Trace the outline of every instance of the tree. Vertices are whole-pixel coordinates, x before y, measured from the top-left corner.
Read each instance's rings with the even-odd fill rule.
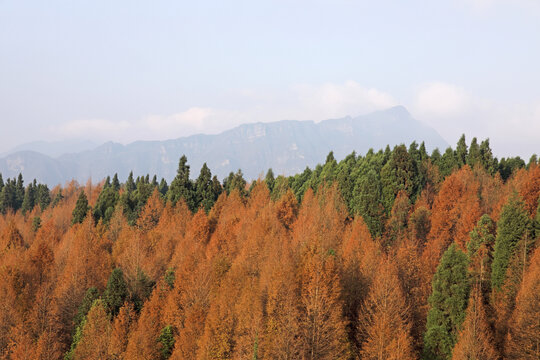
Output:
[[[456,147],[456,157],[459,168],[460,167],[466,164],[466,160],[468,155],[468,151],[464,133],[462,135],[459,140]]]
[[[98,360],[102,359],[106,359],[110,337],[111,329],[110,321],[103,302],[99,299],[94,301],[94,303],[88,314],[87,319],[83,328],[81,337],[73,353],[73,359],[94,359]]]
[[[73,322],[76,328],[82,324],[91,308],[95,300],[99,299],[99,293],[98,289],[94,287],[90,287],[86,292],[82,302],[80,304]]]
[[[104,187],[99,196],[94,208],[93,212],[93,216],[96,223],[101,219],[107,225],[114,212],[114,209],[119,199],[118,193],[114,186],[108,186]]]
[[[167,325],[162,329],[158,338],[158,342],[161,343],[161,359],[165,360],[170,358],[175,342],[173,329],[171,325]]]
[[[107,283],[107,286],[103,294],[104,302],[108,310],[114,318],[126,299],[128,295],[127,285],[125,281],[122,269],[116,267],[112,272]]]
[[[538,247],[532,256],[530,264],[524,277],[516,299],[516,305],[510,320],[505,350],[508,359],[529,359],[531,360],[540,358],[540,247]]]
[[[359,331],[361,346],[361,358],[381,360],[392,359],[414,359],[413,346],[413,340],[410,333],[409,313],[404,295],[398,277],[398,272],[393,259],[384,259],[377,270],[374,281],[375,286],[371,287],[369,294],[359,314],[359,323],[361,327]]]
[[[210,170],[205,163],[204,163],[201,169],[199,177],[195,180],[195,198],[196,208],[192,210],[195,210],[199,207],[203,207],[207,213],[208,213],[220,194],[215,192],[213,186],[212,179],[212,175]]]
[[[193,184],[189,178],[190,172],[190,167],[187,163],[187,157],[184,155],[180,158],[176,176],[173,181],[172,181],[168,191],[168,199],[175,205],[179,199],[183,199],[191,210],[195,212],[196,207],[193,188]]]
[[[335,259],[333,255],[321,254],[315,249],[307,251],[302,277],[301,299],[302,309],[300,320],[300,329],[302,342],[303,358],[312,360],[319,359],[348,359],[348,349],[346,327],[342,314],[342,304],[340,298],[340,284],[335,265]]]
[[[428,300],[430,307],[427,318],[427,330],[424,336],[424,359],[450,359],[452,355],[452,350],[457,340],[458,335],[465,316],[465,311],[469,294],[469,284],[467,268],[468,266],[467,256],[458,248],[456,244],[452,244],[443,255],[432,282],[432,293]]]
[[[357,178],[353,192],[353,210],[363,218],[373,236],[378,236],[382,234],[383,228],[383,223],[384,209],[380,203],[381,201],[381,182],[375,170],[371,169],[364,175],[357,177]]]
[[[270,192],[271,194],[274,188],[275,180],[275,179],[273,170],[270,168],[269,168],[266,174],[265,179],[265,183],[267,186]]]
[[[524,234],[528,225],[529,219],[523,203],[515,193],[510,198],[507,203],[503,208],[500,218],[497,224],[497,234],[494,247],[492,267],[491,285],[494,290],[501,290],[504,283],[509,262],[513,254],[518,242]]]
[[[481,288],[475,287],[472,292],[466,312],[466,316],[461,330],[459,334],[458,341],[452,353],[452,360],[468,360],[473,359],[492,360],[496,360],[500,358],[498,355],[494,346],[492,331],[487,320]]]
[[[489,288],[489,283],[491,263],[491,255],[494,243],[495,243],[495,224],[489,215],[484,214],[478,222],[476,227],[470,232],[470,240],[467,244],[467,248],[470,265],[470,269],[473,282],[477,288],[479,288],[482,294],[485,294]]]
[[[132,328],[136,321],[136,315],[131,304],[126,302],[120,309],[118,314],[113,322],[111,330],[111,338],[108,349],[108,354],[110,359],[113,360],[125,359],[125,354],[129,339],[129,335]]]
[[[76,205],[72,213],[72,219],[71,224],[82,223],[86,216],[89,210],[88,200],[84,191],[81,191],[77,200]]]

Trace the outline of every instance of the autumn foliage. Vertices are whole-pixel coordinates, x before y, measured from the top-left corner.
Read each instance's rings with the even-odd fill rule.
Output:
[[[418,359],[424,356],[445,359],[538,359],[540,355],[540,253],[537,240],[540,236],[540,169],[535,163],[503,174],[473,161],[446,165],[441,158],[425,156],[416,145],[407,150],[403,145],[397,153],[370,153],[363,157],[350,157],[339,163],[331,157],[324,166],[291,178],[267,176],[266,180],[246,184],[240,172],[229,177],[223,187],[210,177],[208,167],[196,182],[189,181],[189,168],[184,160],[172,190],[143,177],[120,184],[117,180],[81,186],[73,182],[50,191],[50,205],[8,210],[0,215],[0,359]],[[379,193],[367,197],[369,188]]]

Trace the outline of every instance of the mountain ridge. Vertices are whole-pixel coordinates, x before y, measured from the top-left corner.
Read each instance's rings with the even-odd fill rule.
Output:
[[[125,145],[110,141],[88,150],[51,157],[38,152],[22,151],[10,154],[0,159],[0,172],[5,177],[14,177],[21,171],[25,179],[34,179],[52,185],[63,183],[72,179],[83,182],[90,178],[97,181],[116,172],[122,180],[132,171],[136,175],[155,174],[169,181],[175,176],[179,157],[185,153],[191,166],[191,177],[196,177],[201,166],[205,161],[213,173],[222,179],[230,172],[241,169],[247,179],[255,179],[271,167],[276,174],[290,175],[302,171],[307,166],[312,167],[323,160],[329,151],[333,151],[336,159],[341,159],[353,151],[364,153],[371,148],[377,150],[388,145],[425,141],[428,151],[436,148],[444,149],[448,144],[435,130],[415,120],[404,107],[398,106],[356,117],[349,116],[317,122],[311,121],[287,120],[243,124],[217,134],[196,134],[185,137],[160,141],[136,141]]]

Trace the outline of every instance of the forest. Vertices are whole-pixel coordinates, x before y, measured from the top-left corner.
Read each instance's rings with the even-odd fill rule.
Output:
[[[0,179],[0,359],[326,359],[540,359],[540,165],[534,154],[527,163],[519,157],[496,159],[487,140],[467,142],[463,135],[454,148],[428,153],[423,143],[397,146],[360,155],[353,153],[338,162],[330,152],[325,162],[293,176],[275,176],[271,168],[256,181],[246,182],[240,169],[220,182],[205,164],[192,179],[187,157],[181,156],[176,177],[171,182],[148,175],[132,175],[121,183],[117,175],[83,185],[74,181],[51,189],[35,180],[24,186],[24,178]]]

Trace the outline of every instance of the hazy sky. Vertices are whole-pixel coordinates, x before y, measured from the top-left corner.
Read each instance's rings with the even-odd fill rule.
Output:
[[[540,153],[540,0],[488,0],[362,1],[358,0],[262,1],[198,1],[0,0],[0,153],[22,143],[35,140],[83,139],[121,141],[175,138],[200,132],[214,133],[244,122],[271,121],[286,119],[315,120],[361,114],[399,104],[406,106],[414,117],[435,128],[450,143],[454,144],[461,133],[482,138],[489,137],[496,154],[530,156],[533,152]]]

